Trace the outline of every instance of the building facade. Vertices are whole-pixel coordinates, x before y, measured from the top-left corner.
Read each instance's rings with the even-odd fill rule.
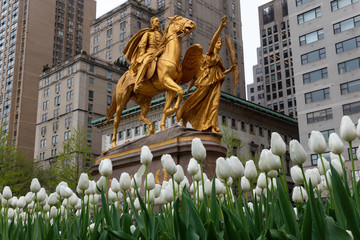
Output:
[[[248,100],[252,102],[262,106],[266,106],[265,101],[265,93],[264,88],[265,84],[264,83],[263,68],[262,63],[263,59],[262,58],[262,48],[257,48],[257,65],[253,66],[253,83],[247,85],[247,92]]]
[[[332,132],[338,133],[342,116],[349,115],[356,125],[360,116],[360,57],[360,2],[353,0],[336,0],[332,1],[312,0],[289,1],[289,10],[294,64],[294,68],[300,137],[301,144],[308,149],[309,155],[308,165],[317,165],[318,155],[311,153],[307,146],[309,136],[312,130],[320,130],[327,141]],[[350,158],[351,151],[345,143],[346,148],[343,154],[346,159]],[[354,144],[354,152],[360,144],[357,140]],[[324,156],[329,159],[329,152]]]
[[[245,86],[242,37],[241,30],[240,7],[240,2],[229,0],[211,2],[195,0],[174,0],[140,1],[128,0],[128,1],[93,21],[91,25],[90,42],[91,54],[107,61],[113,62],[118,59],[122,61],[126,60],[122,52],[130,38],[142,28],[150,27],[150,21],[151,17],[156,16],[161,20],[161,30],[164,31],[166,26],[169,22],[167,18],[176,15],[181,15],[194,21],[197,25],[197,29],[191,33],[188,40],[183,43],[183,57],[187,48],[193,44],[198,43],[202,45],[204,53],[207,51],[210,41],[220,24],[221,19],[224,15],[228,15],[228,24],[224,29],[222,35],[223,40],[226,34],[228,34],[232,42],[236,52],[237,62],[239,66],[239,83],[234,93],[231,73],[227,76],[221,90],[238,97],[245,98]],[[231,66],[230,56],[224,42],[220,55],[226,68]]]
[[[268,108],[293,117],[297,117],[297,113],[295,93],[295,88],[293,70],[292,51],[291,47],[290,28],[287,0],[275,0],[263,5],[258,8],[259,14],[259,21],[262,55],[262,67],[263,87],[258,90],[258,86],[254,86],[253,91],[256,96],[264,92],[264,106]],[[250,92],[248,96],[250,96],[252,87],[249,87]],[[254,75],[258,75],[255,71]],[[258,83],[254,85],[259,85]]]
[[[87,50],[89,46],[84,39],[89,38],[89,26],[91,19],[95,17],[95,0],[61,0],[57,1],[53,0],[44,1],[38,0],[13,1],[1,1],[0,38],[0,62],[1,72],[0,111],[0,121],[2,125],[2,130],[7,132],[11,143],[26,153],[29,159],[34,155],[34,146],[38,90],[38,78],[44,66],[50,66],[78,53],[82,49]]]
[[[47,163],[51,163],[59,152],[62,151],[63,142],[71,137],[71,132],[75,129],[84,129],[87,136],[88,145],[90,146],[94,155],[97,156],[101,153],[101,132],[97,129],[91,126],[91,122],[95,119],[105,116],[107,109],[111,102],[113,94],[118,80],[124,71],[108,63],[86,55],[77,55],[40,75],[38,93],[37,116],[34,158],[38,161],[42,161]]]

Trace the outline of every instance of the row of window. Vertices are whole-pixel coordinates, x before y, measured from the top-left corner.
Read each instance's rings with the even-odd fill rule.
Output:
[[[351,157],[351,153],[352,151],[353,158],[354,160],[358,160],[356,153],[358,149],[358,147],[353,147],[351,152],[350,148],[347,149],[347,154],[349,161]],[[312,165],[315,166],[317,166],[318,162],[318,159],[321,157],[317,154],[311,154],[310,156]],[[323,160],[329,161],[331,160],[330,153],[331,152],[326,152],[322,154]],[[358,179],[360,174],[358,171],[357,173],[357,177]]]

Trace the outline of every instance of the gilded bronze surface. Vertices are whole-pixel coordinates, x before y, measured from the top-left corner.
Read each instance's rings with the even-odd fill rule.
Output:
[[[151,19],[152,28],[142,30],[131,38],[124,51],[125,56],[131,63],[130,69],[119,80],[114,93],[113,98],[106,117],[108,120],[112,119],[115,113],[112,143],[112,147],[116,147],[116,141],[117,131],[120,121],[121,114],[130,98],[140,105],[141,110],[139,119],[149,126],[148,134],[154,133],[154,128],[153,124],[147,117],[152,97],[161,92],[167,92],[166,100],[160,125],[161,129],[165,130],[165,119],[178,110],[183,93],[183,89],[176,83],[181,81],[182,74],[180,62],[181,52],[181,42],[180,37],[187,35],[196,28],[196,24],[190,20],[180,16],[169,17],[170,22],[162,36],[158,29],[158,19]],[[171,109],[171,104],[177,94],[177,100]],[[153,69],[154,73],[150,74]]]
[[[227,25],[226,16],[222,18],[220,26],[211,40],[209,50],[204,56],[202,48],[199,44],[192,45],[186,52],[183,63],[183,76],[182,83],[190,82],[188,89],[190,89],[194,83],[197,88],[185,101],[176,114],[177,121],[182,122],[185,127],[188,121],[196,129],[200,131],[210,131],[216,133],[220,132],[218,125],[218,111],[220,100],[221,88],[225,75],[234,70],[237,72],[237,67],[234,60],[234,51],[231,45],[228,45],[233,65],[229,69],[225,69],[219,54],[222,45],[222,41],[219,37],[222,30]],[[235,88],[238,81],[234,81]]]

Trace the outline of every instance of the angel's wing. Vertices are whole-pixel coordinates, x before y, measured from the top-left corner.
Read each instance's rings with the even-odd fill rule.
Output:
[[[180,79],[177,83],[181,85],[187,83],[193,79],[197,79],[200,76],[201,72],[201,67],[204,62],[205,58],[203,54],[203,49],[200,44],[195,44],[191,46],[190,46],[185,54],[184,59],[182,63],[182,68],[183,74],[182,79]]]

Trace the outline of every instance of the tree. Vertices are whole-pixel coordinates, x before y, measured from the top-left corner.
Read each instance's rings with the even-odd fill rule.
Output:
[[[229,157],[234,155],[238,156],[237,152],[235,153],[234,154],[234,150],[238,151],[240,149],[245,145],[240,143],[242,143],[241,139],[237,138],[236,134],[233,129],[231,129],[225,124],[221,125],[223,126],[221,132],[222,136],[221,141],[221,145],[223,145],[227,150],[226,157]]]
[[[53,167],[53,171],[55,178],[56,182],[63,181],[67,182],[70,188],[75,190],[80,176],[82,172],[90,173],[90,167],[93,162],[94,158],[91,153],[91,149],[87,144],[87,139],[85,134],[85,130],[83,129],[74,129],[69,139],[63,143],[63,151],[58,154],[55,160]]]
[[[0,191],[6,186],[10,187],[14,195],[25,195],[29,190],[30,184],[33,177],[33,161],[25,159],[25,154],[21,152],[16,148],[9,143],[7,133],[4,131],[2,131],[2,127],[0,125]]]

